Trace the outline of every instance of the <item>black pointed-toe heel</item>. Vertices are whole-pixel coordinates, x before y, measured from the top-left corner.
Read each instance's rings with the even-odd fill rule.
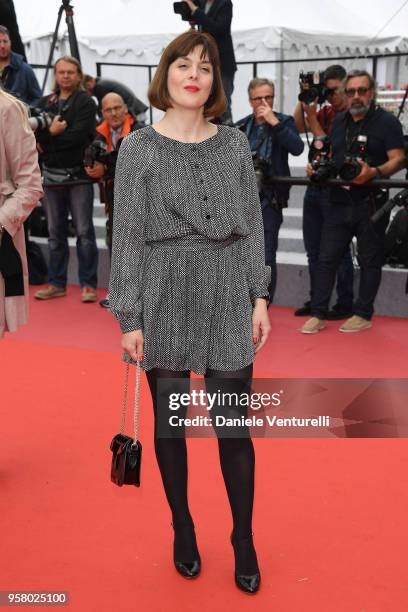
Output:
[[[201,561],[197,546],[194,525],[187,523],[174,525],[172,522],[172,524],[174,531],[174,564],[176,569],[183,577],[190,578],[194,578],[199,575],[201,568]],[[190,549],[189,553],[182,552],[183,545]]]
[[[241,590],[247,593],[254,594],[259,590],[261,578],[257,562],[256,553],[253,544],[252,534],[248,538],[235,539],[232,533],[231,538],[231,542],[234,548],[235,562],[235,582],[237,587]],[[252,565],[256,565],[256,571],[253,573],[242,573],[242,567],[245,563],[245,559],[251,559],[252,556]]]

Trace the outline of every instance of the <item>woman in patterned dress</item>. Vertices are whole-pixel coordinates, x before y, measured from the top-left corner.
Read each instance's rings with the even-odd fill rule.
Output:
[[[115,179],[115,202],[112,265],[109,292],[111,310],[120,322],[125,360],[140,362],[146,372],[152,396],[155,418],[155,451],[172,517],[174,532],[173,558],[176,568],[184,577],[195,577],[200,573],[201,562],[187,496],[187,455],[184,429],[169,433],[169,394],[189,392],[191,371],[204,375],[207,391],[242,392],[250,387],[254,355],[265,343],[270,327],[267,311],[269,268],[265,267],[261,210],[249,146],[245,135],[236,129],[210,122],[209,117],[220,116],[226,107],[215,41],[209,35],[191,30],[178,37],[165,49],[149,90],[150,104],[166,112],[161,120],[128,136],[121,145]],[[254,448],[247,429],[242,429],[236,438],[222,428],[214,427],[218,438],[220,462],[232,513],[233,527],[231,538],[235,556],[235,582],[242,591],[253,593],[259,589],[260,574],[252,536],[252,514],[254,491]],[[178,416],[184,417],[186,408],[179,407]],[[212,413],[222,412],[223,406],[215,406]]]

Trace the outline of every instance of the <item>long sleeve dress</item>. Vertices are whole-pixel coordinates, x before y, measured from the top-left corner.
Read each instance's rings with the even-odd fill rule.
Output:
[[[144,334],[144,359],[141,364],[146,371],[156,367],[174,370],[192,370],[202,375],[208,369],[231,371],[248,366],[254,359],[252,336],[252,308],[254,298],[268,296],[270,269],[265,264],[261,209],[249,146],[246,136],[237,129],[219,125],[217,134],[199,143],[185,143],[160,135],[151,125],[125,137],[119,153],[115,178],[112,263],[109,291],[110,308],[124,332],[142,329]]]

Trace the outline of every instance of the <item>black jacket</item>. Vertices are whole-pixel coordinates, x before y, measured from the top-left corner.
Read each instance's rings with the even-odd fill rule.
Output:
[[[200,30],[211,34],[215,39],[217,43],[220,56],[221,68],[222,74],[229,75],[233,75],[237,68],[234,52],[231,34],[231,25],[233,8],[231,0],[215,0],[207,14],[204,12],[205,0],[201,0],[199,4],[199,8],[195,11],[192,19],[198,25]]]
[[[50,167],[65,168],[79,166],[83,167],[83,159],[85,149],[93,139],[95,134],[96,112],[96,105],[85,91],[77,91],[68,99],[60,114],[58,107],[58,96],[54,94],[42,97],[38,103],[38,107],[55,115],[62,114],[62,118],[67,122],[68,126],[64,132],[57,136],[51,136],[47,128],[37,131],[36,136],[42,150],[41,161]]]
[[[268,137],[267,142],[267,148],[269,159],[267,170],[268,179],[274,176],[290,176],[290,172],[288,158],[289,154],[300,156],[304,149],[304,144],[299,135],[292,116],[273,111],[280,122],[276,126],[266,125]],[[274,183],[270,185],[264,185],[261,197],[261,205],[263,210],[272,198],[276,198],[281,207],[286,207],[289,199],[290,185],[282,183]],[[246,134],[251,144],[251,134],[254,123],[254,114],[250,114],[239,121],[234,125]]]
[[[116,93],[121,96],[127,106],[129,111],[135,117],[140,114],[145,112],[149,109],[142,101],[137,98],[129,87],[119,82],[114,80],[97,77],[95,86],[92,93],[98,100],[99,104],[99,108],[101,108],[101,102],[104,96],[109,93]]]

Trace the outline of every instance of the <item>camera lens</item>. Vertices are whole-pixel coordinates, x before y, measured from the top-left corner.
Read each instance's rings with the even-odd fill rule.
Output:
[[[339,174],[340,178],[346,181],[351,181],[359,175],[361,171],[361,167],[357,160],[351,160],[345,162],[341,168],[340,167]]]
[[[317,88],[313,87],[312,88],[303,90],[298,96],[298,100],[306,104],[311,104],[319,95]]]

